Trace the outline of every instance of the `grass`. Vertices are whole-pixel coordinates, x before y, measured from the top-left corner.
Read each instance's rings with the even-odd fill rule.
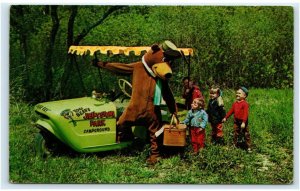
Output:
[[[154,166],[147,166],[145,162],[150,149],[149,143],[139,150],[130,148],[115,151],[96,153],[82,154],[69,150],[54,155],[43,160],[35,156],[33,147],[35,134],[39,131],[30,124],[37,119],[33,111],[33,107],[23,103],[12,101],[10,105],[9,132],[9,179],[11,183],[83,183],[116,184],[124,183],[129,184],[137,183],[158,184],[289,184],[293,183],[293,101],[293,89],[284,90],[266,89],[252,89],[248,98],[250,105],[249,125],[253,146],[253,153],[232,147],[232,117],[226,122],[224,130],[226,146],[210,145],[210,125],[207,129],[207,146],[198,156],[191,155],[191,146],[185,147],[185,157],[181,158],[176,152],[168,152],[160,163]],[[229,109],[235,98],[234,90],[225,90],[223,96],[226,110]]]

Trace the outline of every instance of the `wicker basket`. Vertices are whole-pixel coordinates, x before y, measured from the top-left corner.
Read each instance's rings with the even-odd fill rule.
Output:
[[[173,120],[173,115],[170,124],[163,125],[164,131],[163,145],[168,146],[185,146],[186,144],[186,125],[182,124],[178,124],[178,123],[174,125],[172,124]]]

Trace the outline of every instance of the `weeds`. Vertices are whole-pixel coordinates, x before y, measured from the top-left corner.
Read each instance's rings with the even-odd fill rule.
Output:
[[[154,166],[146,166],[145,161],[149,153],[149,144],[143,146],[139,143],[134,147],[121,150],[106,152],[83,154],[77,153],[69,149],[61,153],[57,153],[43,161],[35,156],[33,146],[34,136],[39,131],[32,126],[31,122],[37,119],[33,111],[33,106],[13,100],[10,104],[9,137],[9,179],[11,183],[68,183],[133,184],[230,184],[292,184],[293,178],[293,90],[271,90],[257,89],[250,92],[248,100],[250,104],[250,116],[249,123],[251,136],[253,144],[253,153],[248,153],[241,149],[234,148],[232,144],[232,117],[226,122],[224,130],[225,146],[214,145],[210,144],[210,125],[207,129],[207,147],[197,155],[192,155],[190,145],[185,148],[184,156],[175,152],[165,153],[161,162]],[[224,91],[224,98],[226,111],[234,101],[234,94],[232,90]]]

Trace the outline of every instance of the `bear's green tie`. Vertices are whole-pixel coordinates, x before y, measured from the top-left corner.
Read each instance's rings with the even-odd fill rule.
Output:
[[[156,84],[154,98],[154,105],[159,105],[161,104],[162,96],[161,90],[162,84],[161,79],[158,78],[156,81]]]

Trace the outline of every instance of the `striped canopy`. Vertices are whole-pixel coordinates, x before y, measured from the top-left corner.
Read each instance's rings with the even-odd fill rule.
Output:
[[[123,54],[127,56],[129,56],[130,52],[133,52],[135,56],[140,56],[143,51],[147,51],[146,52],[152,47],[132,47],[114,46],[70,46],[68,53],[79,55],[94,55],[94,53],[98,51],[102,54],[114,54],[112,55],[119,54]],[[178,48],[178,50],[182,52],[185,56],[192,55],[193,55],[193,49],[191,48]]]

